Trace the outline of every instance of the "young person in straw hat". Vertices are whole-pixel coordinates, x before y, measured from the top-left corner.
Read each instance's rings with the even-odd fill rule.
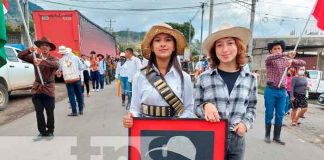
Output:
[[[123,119],[123,123],[124,127],[129,128],[133,126],[133,117],[173,117],[180,116],[180,118],[190,117],[193,116],[193,107],[194,103],[193,98],[192,83],[189,75],[181,70],[180,64],[177,58],[177,55],[183,54],[186,44],[186,40],[182,33],[166,24],[160,24],[152,27],[145,36],[142,45],[143,57],[149,60],[147,67],[143,69],[134,76],[133,89],[133,95],[129,112]]]
[[[208,54],[210,58],[210,69],[201,74],[197,81],[196,87],[195,104],[195,110],[197,115],[212,123],[220,121],[220,119],[228,119],[228,128],[226,154],[227,159],[236,160],[244,159],[245,143],[245,134],[247,130],[252,128],[252,124],[255,118],[256,114],[257,93],[256,86],[256,78],[242,67],[247,63],[246,54],[246,48],[252,36],[251,30],[241,27],[234,27],[228,24],[223,24],[218,31],[207,37],[203,44],[204,52]]]
[[[18,56],[21,59],[29,63],[33,63],[35,67],[35,81],[32,88],[32,95],[33,93],[32,101],[35,107],[37,121],[38,131],[40,132],[39,136],[41,137],[48,136],[52,137],[54,132],[54,119],[55,97],[55,73],[59,66],[59,60],[55,57],[50,54],[50,51],[54,51],[57,47],[45,37],[43,38],[34,42],[34,43],[41,51],[41,53],[36,54],[37,59],[34,59],[32,54],[35,50],[35,48],[31,47],[21,52]],[[44,85],[41,84],[40,76],[39,76],[35,66],[38,66],[40,70]],[[45,108],[47,120],[45,120],[44,111]]]
[[[121,85],[122,104],[122,106],[125,106],[126,94],[126,89],[128,81],[127,72],[127,63],[125,63],[127,59],[126,60],[125,54],[126,53],[122,52],[120,54],[120,60],[117,64],[116,71],[116,79],[120,79]]]

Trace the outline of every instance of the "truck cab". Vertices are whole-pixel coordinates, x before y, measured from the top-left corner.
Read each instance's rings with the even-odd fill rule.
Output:
[[[323,72],[319,70],[307,70],[309,73],[309,79],[311,80],[312,84],[312,85],[309,91],[310,95],[313,95],[317,97],[322,93],[324,93],[324,87]]]
[[[12,91],[21,90],[27,90],[31,89],[35,78],[34,71],[34,65],[23,61],[16,56],[22,51],[19,49],[14,47],[6,46],[5,47],[5,52],[7,56],[7,63],[3,66],[0,69],[0,110],[4,109],[8,103],[9,101],[9,96]]]

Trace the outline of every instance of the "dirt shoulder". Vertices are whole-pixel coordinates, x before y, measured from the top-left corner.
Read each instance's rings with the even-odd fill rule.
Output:
[[[2,111],[0,111],[0,126],[13,121],[20,118],[25,115],[34,111],[34,106],[32,102],[32,94],[28,91],[17,91],[10,96],[10,100],[8,105],[6,109]],[[56,87],[55,94],[56,94],[55,101],[57,102],[62,100],[66,98],[67,96],[67,92],[66,87],[64,83],[56,83]]]

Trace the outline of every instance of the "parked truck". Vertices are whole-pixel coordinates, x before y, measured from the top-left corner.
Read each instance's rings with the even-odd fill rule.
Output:
[[[312,80],[312,85],[309,91],[310,96],[313,97],[317,98],[322,93],[324,93],[324,87],[323,72],[319,70],[308,70],[310,78],[311,82]]]
[[[92,50],[105,55],[107,54],[112,56],[116,56],[117,52],[117,48],[116,41],[114,36],[97,25],[88,19],[77,10],[36,10],[32,12],[33,20],[34,18],[35,31],[35,35],[36,39],[40,39],[44,36],[50,39],[56,46],[63,45],[71,48],[75,54],[79,56],[82,54],[88,55]],[[52,54],[59,58],[62,56],[54,51]]]
[[[16,56],[22,51],[20,49],[13,47],[5,45],[5,51],[7,58],[6,60],[7,62],[4,66],[0,67],[0,110],[4,110],[7,105],[9,101],[9,96],[13,91],[22,90],[30,90],[32,87],[35,77],[33,64],[28,63],[23,61]]]

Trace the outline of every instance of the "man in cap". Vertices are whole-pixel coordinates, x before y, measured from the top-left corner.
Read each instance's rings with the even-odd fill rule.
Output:
[[[18,56],[21,59],[29,63],[33,63],[35,70],[35,81],[32,88],[32,101],[34,105],[36,113],[37,123],[38,127],[38,131],[40,132],[39,136],[53,136],[54,130],[54,119],[55,97],[55,71],[59,68],[59,64],[58,59],[50,54],[50,51],[54,51],[57,47],[45,37],[43,38],[34,42],[34,43],[42,52],[36,54],[36,59],[34,59],[32,53],[36,50],[33,46],[21,52]],[[37,65],[40,70],[41,75],[38,74],[36,67]],[[47,122],[45,119],[44,112],[44,108],[46,112]],[[42,77],[44,84],[41,84],[41,80],[40,76]]]
[[[285,53],[285,42],[276,40],[271,43],[268,43],[268,49],[270,53],[265,61],[266,66],[266,70],[267,80],[266,82],[267,86],[265,90],[264,96],[265,102],[265,131],[266,129],[265,138],[265,142],[270,143],[271,122],[273,118],[273,115],[275,115],[274,134],[273,141],[282,145],[286,144],[280,138],[282,124],[283,118],[285,112],[286,94],[286,74],[280,86],[279,87],[280,80],[284,72],[286,67],[290,67],[292,65],[296,66],[297,65],[305,65],[305,61],[293,59],[295,56],[296,52]]]
[[[71,105],[72,113],[68,114],[68,116],[76,116],[78,115],[76,107],[76,102],[75,97],[77,98],[79,113],[81,116],[83,113],[83,103],[82,88],[81,81],[83,81],[83,65],[81,61],[77,56],[73,54],[71,48],[67,48],[64,46],[59,46],[59,51],[57,52],[63,55],[61,59],[59,60],[60,66],[58,71],[57,72],[57,76],[61,78],[61,74],[63,74],[64,81],[65,81],[68,93],[69,101]]]

